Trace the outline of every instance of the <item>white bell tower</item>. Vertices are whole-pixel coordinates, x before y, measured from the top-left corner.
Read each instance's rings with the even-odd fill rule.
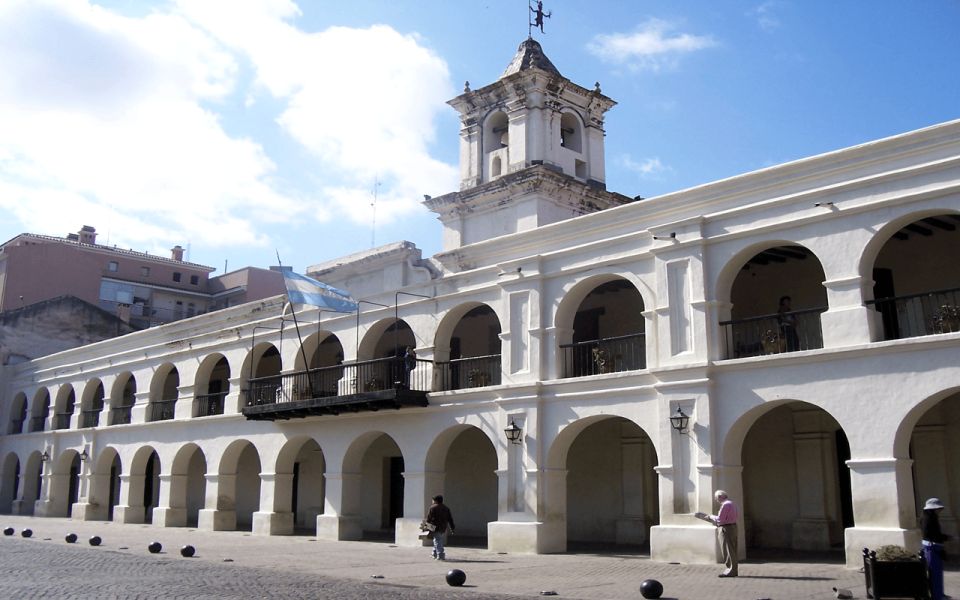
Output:
[[[464,93],[448,102],[460,113],[461,125],[460,161],[461,175],[460,191],[424,201],[445,225],[444,251],[501,235],[518,232],[631,201],[627,197],[605,191],[603,114],[617,103],[601,93],[599,83],[592,90],[580,86],[565,78],[545,55],[539,43],[529,37],[521,43],[515,56],[498,81],[476,90],[465,89]]]

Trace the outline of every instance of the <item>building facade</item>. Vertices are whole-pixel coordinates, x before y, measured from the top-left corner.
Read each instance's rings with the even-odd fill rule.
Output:
[[[938,495],[947,506],[942,523],[954,535],[960,499],[960,269],[960,120],[641,201],[605,190],[603,165],[604,113],[614,101],[564,78],[532,40],[526,40],[500,80],[450,101],[461,116],[461,190],[425,202],[444,224],[443,252],[426,259],[406,241],[310,267],[308,273],[361,299],[357,315],[298,309],[295,320],[281,295],[3,368],[0,511],[280,535],[304,532],[335,541],[387,536],[402,545],[418,545],[418,525],[433,494],[443,493],[457,516],[458,534],[482,540],[492,551],[559,552],[597,544],[645,547],[657,561],[716,562],[715,529],[692,516],[715,511],[711,494],[720,487],[741,504],[741,550],[835,551],[851,566],[859,564],[861,547],[895,543],[918,548],[918,499]],[[671,417],[689,418],[679,431]]]

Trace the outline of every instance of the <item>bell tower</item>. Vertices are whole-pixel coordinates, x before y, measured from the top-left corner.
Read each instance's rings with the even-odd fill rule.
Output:
[[[425,204],[438,215],[445,226],[444,250],[507,234],[526,230],[627,202],[630,198],[606,192],[604,160],[604,114],[617,103],[601,93],[599,83],[591,90],[580,86],[565,78],[547,57],[538,41],[528,37],[520,45],[510,64],[496,82],[476,90],[466,87],[464,93],[447,102],[460,113],[460,164],[461,176],[460,191],[426,200]]]

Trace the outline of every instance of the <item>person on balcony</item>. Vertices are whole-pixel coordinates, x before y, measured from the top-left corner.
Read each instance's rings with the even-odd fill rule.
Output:
[[[926,501],[921,518],[922,545],[921,549],[928,568],[931,596],[931,600],[942,600],[944,596],[943,568],[943,543],[950,537],[942,533],[939,521],[939,513],[944,507],[940,499],[933,497]]]
[[[452,534],[455,526],[452,513],[448,507],[444,504],[442,495],[437,495],[432,498],[432,504],[427,513],[425,520],[432,534],[433,544],[433,559],[443,561],[445,560],[445,545],[447,533]]]
[[[417,356],[413,346],[407,346],[403,359],[404,376],[403,383],[404,387],[408,389],[410,388],[410,378],[411,372],[417,367]]]
[[[800,349],[799,337],[797,331],[797,317],[792,312],[791,304],[792,300],[790,296],[784,295],[779,300],[779,305],[777,313],[777,320],[781,338],[785,346],[785,350],[788,352],[796,351]]]

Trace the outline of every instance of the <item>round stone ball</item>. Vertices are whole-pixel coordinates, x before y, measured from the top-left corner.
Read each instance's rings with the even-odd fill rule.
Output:
[[[93,535],[89,540],[89,544],[92,546],[99,546],[102,542],[101,538],[99,536]]]
[[[16,530],[12,527],[6,527],[3,532],[5,536],[10,536],[14,535],[15,531]]]
[[[660,599],[664,590],[662,585],[659,581],[652,579],[647,579],[642,582],[640,586],[640,591],[643,598],[648,599]]]
[[[77,542],[78,538],[78,536],[74,533],[70,533],[65,536],[65,541],[68,543],[72,544]]]
[[[148,552],[155,554],[161,552],[162,548],[162,543],[155,541],[148,545]]]
[[[181,548],[180,552],[183,557],[189,558],[195,556],[196,549],[191,545],[186,545]]]
[[[33,534],[32,530],[28,528],[23,530],[22,529],[21,536],[25,538],[30,538]]]
[[[451,569],[446,575],[446,580],[449,586],[462,586],[466,580],[466,576],[465,572],[459,569]]]

